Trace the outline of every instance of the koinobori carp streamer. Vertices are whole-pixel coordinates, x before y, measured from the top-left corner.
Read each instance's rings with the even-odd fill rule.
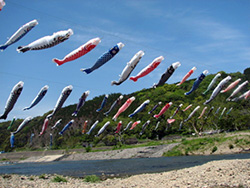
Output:
[[[54,46],[60,43],[61,43],[66,40],[69,39],[70,36],[73,35],[73,30],[71,29],[70,29],[63,31],[59,31],[50,36],[46,36],[39,39],[25,46],[19,46],[17,49],[18,52],[23,52],[23,53],[27,51],[33,50],[37,50],[46,49]]]
[[[95,38],[90,40],[89,41],[76,49],[68,54],[61,60],[56,58],[55,58],[51,60],[57,64],[57,66],[59,66],[67,62],[75,60],[86,54],[96,47],[101,41],[101,39],[99,38]]]

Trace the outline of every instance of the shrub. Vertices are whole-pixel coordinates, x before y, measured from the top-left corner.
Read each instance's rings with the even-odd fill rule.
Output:
[[[107,135],[103,140],[103,142],[104,142],[106,146],[113,146],[117,144],[117,139],[116,141],[115,136],[111,135]]]
[[[188,156],[190,151],[190,148],[189,147],[185,149],[185,155]]]
[[[229,144],[229,149],[233,149],[234,148],[233,144]]]
[[[57,176],[53,178],[52,182],[66,182],[68,181],[64,178],[60,176]]]
[[[47,179],[45,175],[46,174],[41,174],[39,177],[39,179]]]
[[[85,149],[86,152],[90,152],[92,150],[91,146],[87,146]]]
[[[125,140],[125,144],[129,145],[136,144],[138,143],[138,139],[136,137],[132,137],[130,138],[126,138]]]
[[[216,152],[218,148],[216,147],[218,146],[214,146],[212,150],[212,153]]]
[[[88,175],[90,176],[86,176],[84,179],[85,182],[89,182],[93,183],[101,181],[100,180],[100,178],[98,176],[94,175]]]

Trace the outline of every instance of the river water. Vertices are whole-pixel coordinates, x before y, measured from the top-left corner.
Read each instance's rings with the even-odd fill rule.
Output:
[[[5,165],[0,166],[0,174],[17,174],[30,175],[53,174],[57,174],[67,176],[79,177],[83,177],[87,175],[94,175],[101,176],[103,173],[107,176],[125,176],[146,173],[166,172],[167,171],[179,169],[201,165],[210,161],[216,160],[233,159],[250,159],[250,153],[245,153],[243,154],[217,155],[201,156],[185,156],[171,157],[149,158],[122,159],[104,160],[92,160],[70,161],[60,161],[44,163],[20,163]]]

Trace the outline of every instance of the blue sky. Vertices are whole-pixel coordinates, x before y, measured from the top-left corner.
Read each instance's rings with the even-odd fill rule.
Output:
[[[250,57],[250,11],[250,0],[199,0],[179,0],[175,1],[165,0],[129,0],[125,1],[117,0],[95,0],[87,1],[45,0],[41,1],[35,0],[18,1],[6,0],[6,5],[0,13],[1,25],[0,43],[2,44],[22,25],[34,19],[38,20],[39,24],[23,38],[19,41],[0,53],[0,84],[1,88],[0,97],[0,114],[4,111],[6,101],[13,86],[21,80],[24,81],[24,88],[13,110],[9,113],[8,121],[14,116],[18,118],[33,117],[42,115],[46,112],[53,109],[63,88],[68,85],[73,85],[73,91],[63,106],[77,103],[79,98],[84,91],[91,90],[88,99],[101,95],[120,92],[125,94],[151,87],[154,83],[158,82],[161,75],[173,62],[180,61],[181,65],[167,83],[177,82],[195,65],[197,69],[191,78],[195,78],[206,68],[211,74],[222,70],[226,72],[243,72],[245,68],[249,67]],[[129,79],[119,86],[111,86],[111,80],[119,80],[119,75],[128,62],[138,50],[143,50],[145,54],[131,75],[135,75],[155,58],[162,55],[165,59],[154,71],[145,77],[140,79],[135,83]],[[23,54],[16,51],[17,46],[26,45],[46,35],[51,35],[55,32],[71,28],[74,32],[70,39],[52,48],[36,51],[29,51]],[[94,37],[99,37],[103,40],[95,49],[81,58],[58,67],[52,62],[52,58],[61,58]],[[119,42],[123,42],[125,46],[115,57],[102,67],[88,75],[80,72],[80,68],[92,67],[98,57]],[[28,106],[44,85],[49,85],[49,89],[44,99],[35,107],[27,111],[21,111],[24,107]]]

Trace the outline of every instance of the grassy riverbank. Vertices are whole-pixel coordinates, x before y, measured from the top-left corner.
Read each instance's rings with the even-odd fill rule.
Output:
[[[250,151],[250,132],[248,131],[241,131],[243,132],[225,133],[217,134],[208,136],[192,138],[183,138],[180,140],[180,144],[176,146],[171,150],[163,154],[165,155],[162,156],[172,156],[193,155],[199,155],[220,154],[227,154],[231,153],[248,152]]]
[[[1,163],[10,161],[11,162],[49,162],[48,156],[62,155],[54,160],[96,160],[109,159],[132,158],[142,158],[168,156],[197,155],[224,154],[228,154],[248,152],[250,151],[250,131],[237,131],[239,132],[225,133],[215,134],[211,135],[199,136],[193,136],[177,137],[173,136],[168,138],[164,140],[140,140],[140,142],[136,144],[130,145],[125,145],[125,144],[113,146],[102,146],[90,148],[86,148],[59,150],[50,150],[46,148],[42,150],[36,151],[17,151],[6,153],[0,154],[0,159]],[[42,157],[46,157],[47,155],[47,160],[43,160]]]

